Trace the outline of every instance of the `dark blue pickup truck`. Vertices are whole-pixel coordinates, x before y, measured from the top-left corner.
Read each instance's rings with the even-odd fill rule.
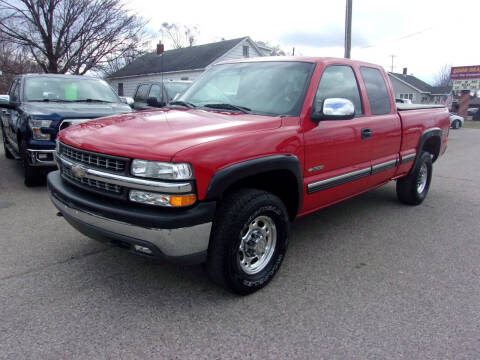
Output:
[[[0,103],[2,135],[6,158],[23,160],[25,184],[29,186],[42,182],[46,173],[56,166],[54,158],[56,136],[59,131],[71,125],[87,121],[91,119],[117,114],[131,112],[131,108],[122,102],[109,85],[101,79],[83,76],[52,74],[25,74],[15,78],[10,88],[8,96],[4,101]]]

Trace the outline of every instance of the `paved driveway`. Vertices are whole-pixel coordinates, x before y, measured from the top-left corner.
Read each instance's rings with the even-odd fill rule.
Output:
[[[292,359],[480,359],[480,129],[451,130],[448,151],[434,166],[434,179],[427,199],[420,207],[408,207],[397,202],[393,183],[295,222],[291,234],[291,244],[282,268],[273,282],[265,289],[248,297],[236,297],[209,283],[201,266],[189,267],[156,264],[100,245],[73,230],[63,219],[55,216],[56,211],[48,199],[45,187],[27,188],[23,185],[20,164],[0,157],[0,359],[148,358],[267,359],[287,358]]]

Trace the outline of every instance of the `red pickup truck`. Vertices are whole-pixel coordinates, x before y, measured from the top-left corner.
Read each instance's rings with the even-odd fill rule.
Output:
[[[403,203],[417,205],[425,199],[431,182],[432,164],[446,149],[449,126],[449,111],[443,107],[423,105],[396,104],[388,77],[382,68],[376,65],[346,59],[291,57],[250,59],[217,64],[206,72],[177,100],[164,109],[112,116],[69,127],[59,133],[56,156],[59,170],[48,175],[48,185],[52,201],[67,221],[85,235],[147,257],[206,263],[207,272],[214,282],[240,294],[251,293],[266,285],[278,271],[287,250],[289,226],[294,219],[395,180],[398,199]]]

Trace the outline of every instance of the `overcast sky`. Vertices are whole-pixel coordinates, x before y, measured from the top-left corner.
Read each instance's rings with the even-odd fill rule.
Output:
[[[480,0],[435,1],[425,0],[353,0],[352,58],[382,65],[389,71],[391,70],[391,55],[394,55],[394,71],[401,72],[403,67],[408,67],[408,73],[432,83],[438,71],[447,63],[455,66],[480,64]],[[249,36],[256,41],[266,41],[290,52],[295,47],[295,55],[343,57],[345,0],[322,0],[312,1],[300,0],[284,2],[280,1],[245,0],[236,2],[211,0],[160,1],[156,0],[126,0],[129,8],[150,20],[149,27],[157,40],[162,38],[158,31],[163,22],[176,23],[198,28],[198,44],[245,36]],[[164,38],[167,50],[169,46],[168,40]]]

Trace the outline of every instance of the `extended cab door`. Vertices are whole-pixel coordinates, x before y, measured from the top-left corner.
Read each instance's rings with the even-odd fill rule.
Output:
[[[303,126],[304,130],[305,156],[304,178],[307,187],[304,202],[303,211],[310,211],[353,195],[363,191],[368,187],[368,179],[371,169],[371,139],[368,132],[370,119],[365,116],[360,94],[357,77],[353,69],[348,65],[328,65],[324,70],[320,79],[313,104],[314,108],[320,109],[327,98],[346,98],[352,101],[355,107],[356,116],[352,119],[346,120],[324,120],[316,123],[308,117],[304,120]]]
[[[386,74],[378,68],[365,66],[360,66],[360,73],[365,87],[368,100],[366,107],[366,113],[370,120],[369,126],[372,136],[370,141],[372,145],[371,153],[372,167],[372,174],[369,178],[369,186],[376,186],[390,180],[395,174],[399,159],[399,153],[401,142],[401,121],[396,111],[396,107],[393,100],[393,95],[389,90]]]

